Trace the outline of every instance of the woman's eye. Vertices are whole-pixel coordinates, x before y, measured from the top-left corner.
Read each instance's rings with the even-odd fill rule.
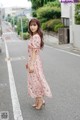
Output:
[[[33,24],[33,26],[36,26],[36,24]]]
[[[36,24],[32,24],[31,26],[36,26]]]

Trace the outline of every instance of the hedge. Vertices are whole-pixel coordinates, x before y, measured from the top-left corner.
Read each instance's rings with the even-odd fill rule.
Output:
[[[41,26],[43,30],[51,31],[58,32],[58,29],[62,27],[64,27],[64,25],[62,24],[60,19],[54,19],[50,20],[42,24],[42,26]]]
[[[28,32],[24,32],[26,33],[23,33],[23,39],[26,40],[30,38],[30,36]],[[20,34],[21,38],[22,36],[22,31]]]
[[[48,7],[48,6],[52,7],[56,7],[54,6],[58,7],[62,6],[61,5],[59,1],[57,0],[53,2],[49,2],[44,6]]]
[[[80,24],[80,3],[78,3],[77,5],[76,3],[75,12],[75,24]]]
[[[49,7],[45,7],[39,8],[36,12],[38,20],[39,19],[47,18],[45,19],[48,20],[56,18],[60,18],[61,17],[61,13],[60,8],[56,7],[51,7],[47,6]]]

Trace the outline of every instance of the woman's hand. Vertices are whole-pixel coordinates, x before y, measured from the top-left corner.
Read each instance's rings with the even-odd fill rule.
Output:
[[[28,62],[26,65],[26,69],[28,69]]]
[[[33,65],[30,65],[29,68],[29,73],[33,73],[34,72],[34,68]]]

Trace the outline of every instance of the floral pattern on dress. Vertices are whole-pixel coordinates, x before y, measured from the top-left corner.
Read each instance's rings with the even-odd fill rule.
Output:
[[[28,73],[28,94],[33,98],[45,96],[51,97],[52,95],[50,88],[46,80],[44,75],[41,61],[40,56],[40,47],[41,39],[39,35],[37,34],[33,36],[32,36],[29,42],[28,47],[28,64],[32,63],[31,62],[32,50],[35,49],[36,55],[36,59],[34,63],[34,72],[33,73],[29,73],[29,70]]]

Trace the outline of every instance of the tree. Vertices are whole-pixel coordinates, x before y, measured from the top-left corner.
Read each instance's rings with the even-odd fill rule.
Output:
[[[34,9],[38,9],[38,8],[43,6],[49,2],[53,2],[57,0],[28,0],[32,2],[32,8]]]
[[[8,14],[6,20],[9,22],[11,22],[11,16],[12,15]]]
[[[21,19],[22,19],[23,31],[23,32],[27,32],[28,30],[28,19],[25,17],[21,17],[23,18],[19,17],[18,19],[17,26],[17,31],[19,35],[21,32]]]

